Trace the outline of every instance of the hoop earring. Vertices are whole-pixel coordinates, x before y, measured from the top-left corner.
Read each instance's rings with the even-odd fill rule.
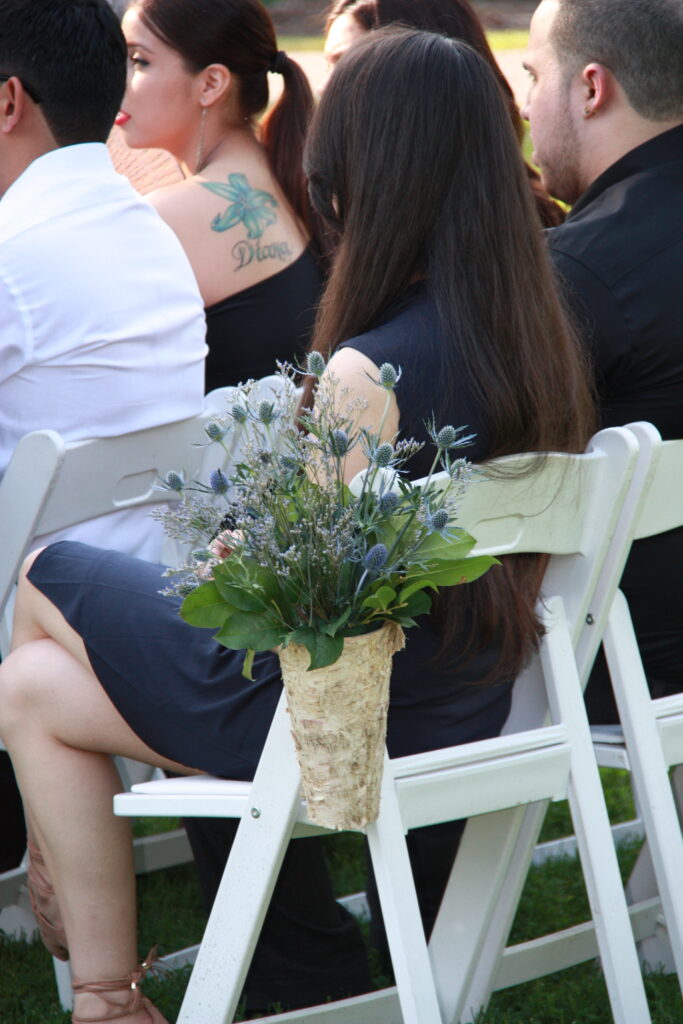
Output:
[[[195,174],[199,173],[202,170],[203,166],[205,146],[205,118],[207,110],[207,107],[202,107],[201,111],[200,120],[199,137],[195,157]]]

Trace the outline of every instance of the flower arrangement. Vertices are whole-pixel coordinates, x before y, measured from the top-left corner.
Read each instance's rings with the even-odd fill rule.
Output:
[[[195,545],[191,561],[171,573],[180,575],[172,590],[184,596],[180,614],[192,625],[216,628],[215,639],[230,649],[246,650],[245,673],[249,678],[254,652],[296,644],[307,648],[310,670],[334,664],[343,652],[345,638],[370,633],[388,621],[404,628],[429,611],[434,590],[475,580],[496,561],[488,556],[470,557],[474,539],[456,525],[458,506],[472,478],[472,467],[457,451],[471,439],[452,426],[428,427],[435,450],[430,474],[419,486],[406,477],[406,462],[422,446],[413,441],[380,440],[392,393],[401,371],[384,363],[374,384],[386,391],[384,415],[376,433],[353,427],[362,406],[327,373],[318,387],[314,409],[299,411],[294,370],[280,366],[280,384],[269,399],[253,402],[255,381],[238,387],[226,416],[207,424],[208,443],[220,447],[222,468],[214,469],[207,482],[185,482],[180,474],[170,473],[162,483],[184,497],[162,514],[169,534]],[[343,478],[343,459],[359,445],[369,465],[348,487]],[[311,353],[305,370],[320,380],[326,367],[322,355]],[[225,463],[237,449],[240,455],[228,471]]]

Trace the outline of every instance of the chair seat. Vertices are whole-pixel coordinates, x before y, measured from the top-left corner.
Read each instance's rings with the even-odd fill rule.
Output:
[[[395,780],[403,822],[408,829],[504,809],[529,800],[561,799],[565,796],[569,770],[570,750],[564,725],[558,725],[396,759],[393,763]],[[246,810],[259,811],[250,806],[251,783],[222,779],[207,775],[196,775],[135,784],[131,791],[116,795],[114,803],[115,813],[136,816],[173,814],[185,817],[242,817]],[[302,836],[325,832],[309,821],[304,800],[299,805],[295,835]],[[476,778],[478,786],[474,790],[466,785],[469,778]],[[515,773],[510,772],[510,756],[515,756]]]

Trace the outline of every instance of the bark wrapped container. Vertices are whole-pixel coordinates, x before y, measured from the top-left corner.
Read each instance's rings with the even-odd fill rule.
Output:
[[[338,661],[324,668],[307,671],[310,655],[305,647],[291,644],[279,652],[293,735],[301,772],[302,788],[311,822],[332,829],[360,829],[378,817],[383,768],[390,680],[393,654],[404,646],[404,634],[399,625],[389,622],[372,633],[345,639],[344,649]]]

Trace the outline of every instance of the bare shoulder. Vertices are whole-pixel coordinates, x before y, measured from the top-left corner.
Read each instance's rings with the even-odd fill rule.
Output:
[[[334,353],[328,363],[324,377],[333,377],[343,386],[359,392],[365,397],[374,397],[383,390],[374,383],[379,377],[379,369],[373,361],[355,348],[349,346],[341,349]]]
[[[394,392],[380,385],[379,380],[380,371],[374,362],[353,347],[345,347],[333,354],[321,379],[321,387],[333,387],[347,391],[350,400],[360,399],[360,409],[354,418],[356,428],[364,427],[373,433],[379,433],[382,440],[394,440],[398,433],[399,425],[399,411]],[[364,467],[362,463],[357,460],[361,450],[357,450],[355,459],[351,459],[349,468],[352,473]]]
[[[284,269],[301,255],[307,243],[307,239],[285,198],[267,170],[258,165],[239,168],[218,162],[209,166],[199,175],[150,193],[148,197],[162,217],[174,230],[185,250],[195,273],[206,306],[212,305],[271,276]]]
[[[176,230],[183,227],[184,223],[191,223],[200,204],[195,183],[190,178],[185,180],[164,186],[148,193],[146,197],[165,221]]]

